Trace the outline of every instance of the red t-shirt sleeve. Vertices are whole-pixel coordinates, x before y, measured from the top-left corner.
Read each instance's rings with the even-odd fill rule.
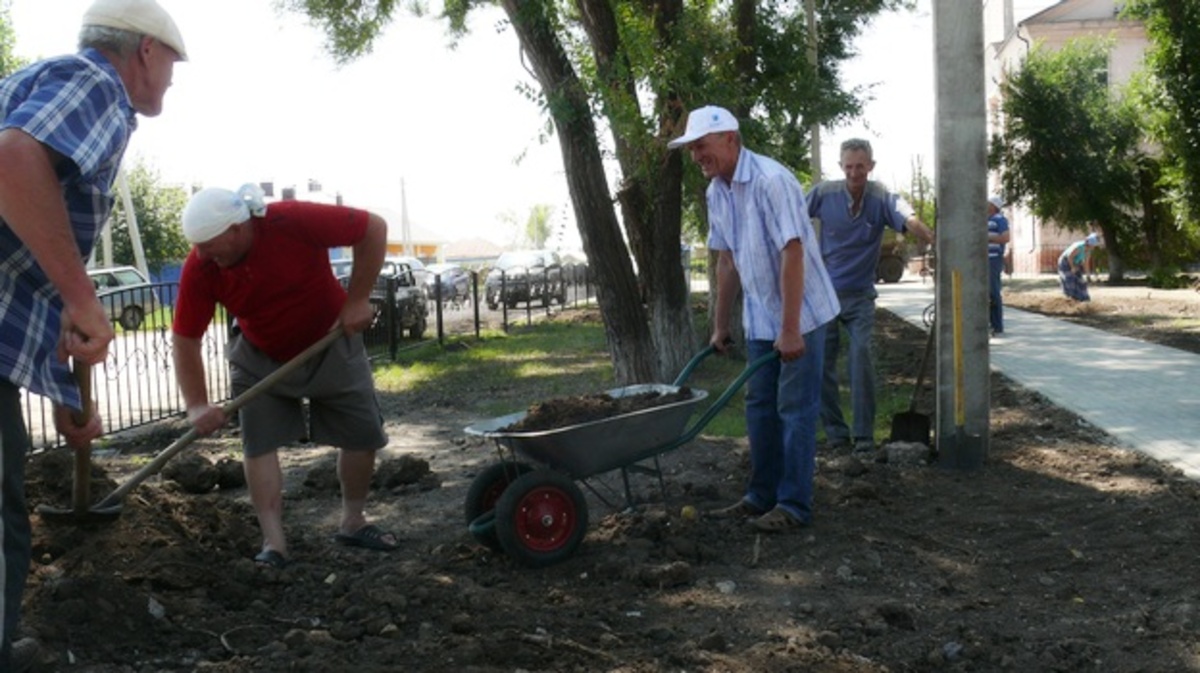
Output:
[[[178,294],[176,298],[172,327],[172,331],[182,337],[196,339],[200,338],[207,329],[214,315],[217,302],[212,290],[213,277],[218,268],[213,263],[201,261],[193,248],[185,260],[181,273]]]

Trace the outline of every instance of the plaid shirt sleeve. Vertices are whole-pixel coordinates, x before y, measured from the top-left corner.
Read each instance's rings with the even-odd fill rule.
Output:
[[[0,81],[0,129],[19,129],[68,159],[56,169],[73,232],[81,257],[89,254],[112,206],[111,188],[130,137],[136,125],[136,114],[117,72],[99,52],[89,49],[78,54],[40,61]],[[8,227],[0,227],[0,257],[4,273],[0,278],[0,336],[0,378],[78,409],[79,395],[68,367],[55,358],[60,322],[61,300],[30,252]]]
[[[94,175],[115,156],[123,154],[135,118],[125,92],[118,81],[103,75],[98,65],[84,58],[68,57],[55,60],[35,76],[20,83],[25,89],[23,100],[7,112],[3,128],[16,127],[71,160],[81,175]]]

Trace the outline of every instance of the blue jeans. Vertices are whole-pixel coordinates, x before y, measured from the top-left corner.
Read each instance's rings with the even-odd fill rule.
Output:
[[[848,359],[853,423],[853,440],[858,441],[873,441],[876,400],[876,389],[872,339],[877,292],[871,288],[865,291],[838,293],[841,311],[835,321],[827,325],[824,353],[824,370],[820,416],[827,440],[833,443],[848,442],[851,438],[850,431],[840,406],[840,387],[837,367],[841,341],[840,328],[844,325],[849,335]]]
[[[1002,257],[989,257],[989,315],[990,327],[995,334],[1004,332],[1003,319],[1003,307],[1001,293],[1001,276],[1005,262]]]
[[[762,511],[780,507],[802,522],[811,523],[815,465],[817,420],[818,416],[825,326],[804,334],[807,350],[803,357],[788,363],[775,359],[763,365],[748,381],[745,402],[745,412],[750,447],[751,473],[744,500]],[[751,339],[747,344],[748,356],[752,361],[774,350],[773,341]]]
[[[31,527],[25,498],[24,471],[29,445],[18,388],[7,381],[0,381],[0,487],[0,523],[3,527],[2,539],[3,565],[0,581],[3,585],[4,608],[0,615],[0,670],[9,670],[11,646],[16,634],[22,596],[30,564],[31,544]]]

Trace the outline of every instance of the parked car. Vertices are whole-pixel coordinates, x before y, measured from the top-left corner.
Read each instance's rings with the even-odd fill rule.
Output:
[[[422,289],[425,293],[431,282],[429,279],[432,275],[429,271],[424,263],[418,258],[410,256],[389,256],[385,259],[392,262],[405,264],[410,268],[418,287]],[[430,296],[426,292],[426,299]]]
[[[429,273],[427,280],[427,294],[430,299],[436,299],[440,297],[443,303],[456,303],[470,299],[472,278],[471,273],[460,265],[449,263],[430,264],[426,268]],[[437,290],[440,284],[440,295]]]
[[[107,311],[111,320],[120,325],[123,329],[132,331],[140,328],[147,316],[158,310],[160,306],[155,287],[138,269],[128,266],[97,268],[88,270],[99,299]]]
[[[489,309],[495,310],[502,303],[511,308],[521,302],[540,301],[543,306],[549,306],[552,300],[557,300],[561,305],[566,303],[567,288],[558,254],[551,250],[507,251],[498,257],[487,277],[485,284],[486,301]]]
[[[384,262],[371,293],[371,301],[376,307],[376,321],[371,330],[386,329],[386,310],[390,290],[394,297],[393,308],[396,312],[396,324],[402,334],[406,332],[413,339],[423,339],[427,326],[428,307],[425,297],[425,289],[417,283],[411,268],[407,263],[399,262],[392,258],[388,258]],[[344,287],[348,287],[353,261],[340,259],[331,261],[331,269]]]

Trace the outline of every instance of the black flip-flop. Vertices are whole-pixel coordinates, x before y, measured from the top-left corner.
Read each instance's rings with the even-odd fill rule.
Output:
[[[280,553],[272,549],[264,549],[257,554],[254,558],[255,563],[263,567],[268,567],[276,569],[284,569],[288,564],[288,560]]]
[[[384,538],[389,535],[396,536],[372,524],[367,524],[351,534],[340,533],[334,534],[334,540],[340,544],[347,546],[363,548],[380,551],[392,551],[399,547],[398,543],[389,543]]]

